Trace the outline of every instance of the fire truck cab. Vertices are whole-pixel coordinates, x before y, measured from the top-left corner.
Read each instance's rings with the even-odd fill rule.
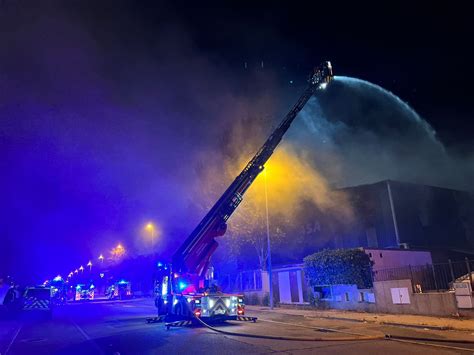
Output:
[[[191,274],[183,274],[173,273],[170,264],[158,262],[155,283],[155,304],[158,310],[158,315],[168,315],[170,319],[192,318],[194,316],[199,317],[208,322],[212,322],[230,320],[235,320],[239,316],[244,315],[245,309],[243,295],[235,294],[225,294],[219,291],[218,287],[209,279],[203,279]]]

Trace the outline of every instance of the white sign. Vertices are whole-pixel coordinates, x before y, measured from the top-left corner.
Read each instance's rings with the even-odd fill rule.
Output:
[[[473,297],[469,296],[460,295],[456,295],[456,299],[458,308],[463,309],[470,309],[474,307],[473,302]]]
[[[471,296],[472,290],[471,291],[471,286],[469,282],[455,282],[454,285],[455,293],[456,295],[460,295]]]
[[[392,300],[393,304],[410,304],[410,300],[409,295],[408,288],[390,288],[391,292]]]

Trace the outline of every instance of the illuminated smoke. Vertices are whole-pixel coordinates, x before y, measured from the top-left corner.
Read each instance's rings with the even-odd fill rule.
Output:
[[[470,189],[470,182],[474,176],[472,165],[466,157],[461,158],[446,150],[437,138],[433,128],[402,100],[387,90],[366,81],[345,77],[336,77],[329,87],[316,99],[312,99],[301,113],[302,119],[295,123],[295,127],[290,133],[290,140],[297,151],[305,151],[311,161],[328,181],[337,186],[350,186],[390,179],[462,189]]]

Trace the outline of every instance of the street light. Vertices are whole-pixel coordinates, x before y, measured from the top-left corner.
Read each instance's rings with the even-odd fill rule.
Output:
[[[100,256],[97,258],[99,259],[101,263],[103,263],[104,257],[101,253]]]
[[[151,222],[150,222],[146,224],[145,229],[146,230],[150,232],[151,241],[152,251],[154,248],[154,239],[156,235],[156,229],[155,225]]]
[[[79,269],[82,273],[84,271],[84,267],[81,265]]]
[[[124,247],[119,243],[116,247],[112,249],[112,255],[116,258],[118,258],[124,255],[125,251]]]
[[[267,227],[266,225],[267,233],[267,256],[268,268],[267,268],[269,280],[269,297],[270,309],[273,309],[273,293],[272,272],[271,251],[270,236],[269,221],[268,202],[267,179],[267,171],[265,168],[264,172],[265,192],[266,217],[266,221]]]
[[[87,266],[89,266],[91,272],[92,264],[92,263],[90,260],[87,264]]]
[[[78,274],[78,269],[75,269],[74,273]]]

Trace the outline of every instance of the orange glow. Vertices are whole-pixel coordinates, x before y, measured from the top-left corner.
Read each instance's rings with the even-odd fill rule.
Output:
[[[265,165],[264,172],[258,176],[245,195],[241,207],[235,212],[235,216],[231,218],[230,225],[245,223],[242,219],[245,215],[245,222],[249,223],[248,214],[245,210],[251,210],[255,212],[265,206],[265,171],[267,181],[269,212],[271,216],[286,220],[288,224],[291,224],[299,210],[302,201],[310,201],[321,210],[335,211],[348,218],[352,215],[351,210],[347,205],[343,194],[332,191],[327,182],[321,174],[305,160],[297,155],[289,146],[283,145],[275,151],[273,155]],[[239,166],[230,166],[228,171],[239,171],[247,162],[241,159]]]
[[[117,259],[118,258],[122,257],[125,253],[125,249],[120,243],[116,246],[118,247],[113,248],[111,252],[113,258]]]

